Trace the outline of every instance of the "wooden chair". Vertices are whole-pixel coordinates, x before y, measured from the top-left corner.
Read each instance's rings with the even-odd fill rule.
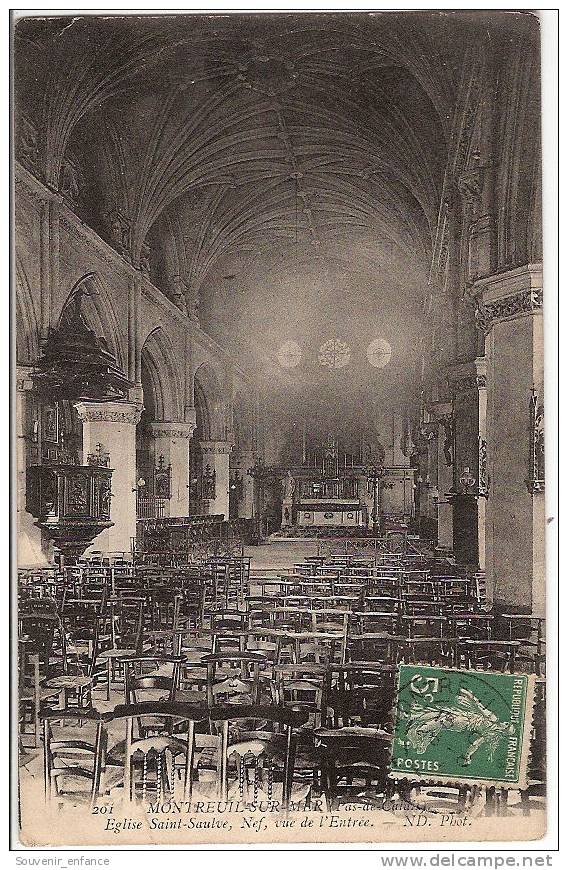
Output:
[[[44,780],[45,798],[48,803],[58,797],[68,800],[87,800],[91,808],[101,793],[101,779],[105,768],[106,744],[105,717],[93,709],[72,709],[44,710],[39,713],[43,726],[44,764]],[[64,780],[71,781],[71,787],[62,785]]]
[[[394,705],[397,665],[366,661],[352,661],[332,668],[331,690],[329,704],[333,711],[333,724],[337,727],[360,725],[366,727],[372,726],[385,728],[390,727]]]
[[[51,670],[52,656],[54,651],[55,635],[60,626],[58,615],[51,613],[36,613],[32,611],[18,614],[18,635],[20,639],[25,639],[29,644],[29,649],[39,656],[40,668],[43,677],[48,676]]]
[[[328,667],[320,665],[300,664],[276,665],[273,669],[273,679],[271,683],[273,702],[276,706],[281,706],[300,711],[307,712],[309,717],[308,722],[311,728],[318,728],[325,724],[327,719],[327,703],[329,695],[330,675]]]
[[[104,665],[106,676],[106,699],[110,700],[111,685],[122,672],[122,664],[125,658],[134,657],[142,653],[143,643],[143,612],[144,602],[140,600],[136,602],[123,602],[118,605],[118,614],[112,608],[110,618],[110,636],[99,634],[96,641],[97,647],[93,657],[92,671],[94,676],[98,665]]]
[[[150,620],[150,626],[152,630],[173,630],[177,628],[179,623],[179,616],[183,600],[183,597],[176,592],[169,590],[160,589],[158,590],[152,590],[150,595],[149,608],[151,613]]]
[[[358,727],[347,727],[338,729],[319,729],[315,732],[316,746],[320,751],[323,792],[330,810],[336,809],[343,801],[382,805],[383,799],[393,793],[393,783],[389,776],[392,735],[379,729]]]
[[[31,725],[32,733],[32,744],[35,749],[39,746],[41,733],[40,712],[45,702],[58,696],[58,690],[42,686],[40,670],[40,658],[37,653],[31,652],[32,646],[28,643],[19,642],[18,681],[19,736],[23,747],[23,738],[27,733],[27,728]]]
[[[174,701],[179,687],[180,677],[180,670],[185,659],[181,656],[161,657],[147,656],[134,656],[119,660],[124,672],[125,698],[125,705],[161,700]]]
[[[458,643],[457,639],[449,635],[441,636],[433,634],[431,637],[419,635],[409,637],[397,638],[395,643],[396,647],[395,660],[410,663],[428,663],[434,666],[453,667],[458,659],[457,647]]]
[[[346,653],[346,645],[345,630],[340,631],[305,631],[288,633],[288,641],[292,654],[292,662],[297,663],[329,664],[345,661]]]
[[[210,619],[210,624],[211,630],[214,636],[213,647],[214,652],[219,653],[230,651],[244,651],[246,641],[247,623],[248,622],[246,613],[241,611],[227,610],[223,609],[212,613]]]
[[[395,661],[396,642],[399,637],[399,618],[396,613],[373,611],[366,611],[351,615],[351,626],[348,637],[348,659],[359,661],[373,661],[386,664]]]
[[[515,673],[516,654],[521,641],[513,640],[503,640],[493,639],[489,640],[457,639],[457,660],[460,667],[479,670],[492,670],[510,673]]]
[[[225,653],[207,655],[202,659],[202,663],[207,669],[207,702],[210,707],[234,703],[259,705],[261,697],[261,686],[260,677],[261,669],[267,665],[267,658],[259,652],[243,652]]]
[[[275,800],[274,788],[275,780],[281,782],[281,805],[284,812],[288,811],[292,794],[296,752],[297,730],[307,722],[307,713],[283,707],[234,705],[229,707],[209,709],[209,716],[213,727],[221,736],[222,745],[221,786],[221,799],[227,801],[231,777],[238,788],[240,800],[257,799],[261,790],[268,800]]]
[[[195,749],[195,725],[206,718],[206,708],[177,702],[148,702],[136,704],[119,705],[104,719],[110,723],[125,722],[125,739],[108,750],[107,765],[120,766],[123,772],[122,787],[127,800],[147,802],[149,794],[159,802],[176,798],[176,782],[179,774],[182,779],[182,796],[184,801],[190,801],[192,792],[192,774]]]
[[[510,641],[518,641],[519,645],[515,654],[516,665],[527,666],[530,671],[540,676],[545,676],[546,654],[545,625],[545,618],[526,614],[502,614],[499,618],[502,627],[501,636]]]

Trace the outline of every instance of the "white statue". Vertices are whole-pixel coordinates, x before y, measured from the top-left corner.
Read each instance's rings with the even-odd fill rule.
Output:
[[[283,489],[284,491],[283,496],[285,500],[290,500],[293,498],[296,486],[296,482],[290,470],[288,469],[285,476],[282,480]]]

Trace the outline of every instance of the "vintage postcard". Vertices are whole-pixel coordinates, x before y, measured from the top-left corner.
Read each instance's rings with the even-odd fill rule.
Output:
[[[20,847],[129,846],[258,843],[443,843],[541,840],[547,830],[543,268],[541,186],[541,18],[537,11],[420,11],[185,14],[15,12],[12,18],[14,523],[13,610],[15,840]]]

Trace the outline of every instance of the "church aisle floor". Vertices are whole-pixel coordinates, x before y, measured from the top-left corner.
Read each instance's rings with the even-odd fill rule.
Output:
[[[318,549],[318,540],[303,540],[299,541],[285,540],[272,540],[257,546],[245,546],[244,555],[251,558],[251,571],[253,575],[265,572],[275,572],[292,568],[297,563],[304,561],[307,557],[317,555]]]

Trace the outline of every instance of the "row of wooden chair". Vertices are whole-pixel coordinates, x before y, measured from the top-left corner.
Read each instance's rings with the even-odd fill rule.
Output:
[[[129,801],[142,800],[163,802],[178,798],[190,802],[195,789],[206,788],[210,797],[227,801],[231,780],[236,784],[240,800],[248,798],[247,788],[252,770],[252,798],[257,797],[260,788],[266,789],[267,801],[279,799],[283,811],[288,809],[292,792],[297,729],[303,725],[306,717],[303,713],[283,708],[247,705],[226,707],[214,707],[167,701],[120,704],[107,713],[75,708],[48,710],[41,713],[43,727],[45,796],[48,801],[59,799],[77,800],[85,796],[90,805],[119,791]],[[213,781],[200,784],[203,767],[213,775]],[[234,740],[232,728],[239,726],[238,737]],[[279,794],[274,786],[278,781],[280,785]]]

